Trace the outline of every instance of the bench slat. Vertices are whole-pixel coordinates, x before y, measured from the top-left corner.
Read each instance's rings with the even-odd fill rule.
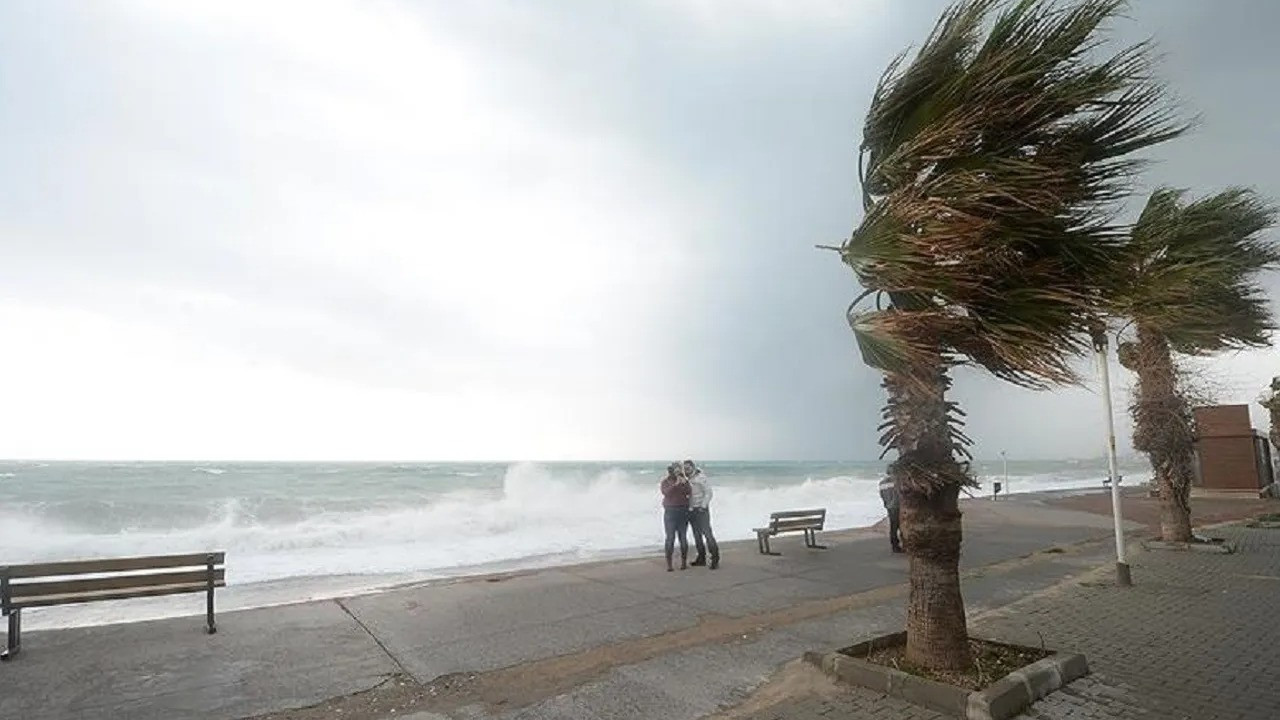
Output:
[[[814,516],[820,516],[825,518],[826,513],[826,509],[812,509],[810,510],[801,510],[776,512],[771,514],[771,520],[789,519]]]
[[[803,523],[822,524],[826,521],[824,516],[798,516],[784,519],[772,519],[770,524],[775,526],[796,523]]]
[[[10,578],[28,578],[86,574],[198,566],[206,566],[208,556],[212,555],[216,566],[225,563],[225,552],[187,554],[56,562],[0,567],[0,571],[7,570]]]
[[[807,520],[793,520],[774,523],[770,526],[770,531],[776,534],[778,533],[797,532],[810,529],[821,530],[824,524],[819,521],[815,522]]]
[[[138,589],[133,588],[115,589],[107,589],[87,592],[54,594],[15,599],[11,607],[19,609],[23,608],[69,604],[103,600],[123,599],[207,591],[207,583],[185,583],[154,586]],[[224,587],[226,583],[218,582],[214,587]]]
[[[138,590],[152,587],[185,584],[207,583],[207,570],[192,570],[188,571],[125,575],[68,580],[29,582],[12,582],[9,587],[11,599],[16,602],[26,598],[59,595],[74,595],[104,591],[115,591]],[[214,571],[215,585],[225,585],[225,569],[219,568]]]

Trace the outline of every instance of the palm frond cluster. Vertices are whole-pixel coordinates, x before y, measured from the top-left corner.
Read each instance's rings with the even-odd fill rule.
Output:
[[[1164,336],[1172,351],[1187,355],[1200,355],[1231,349],[1267,346],[1269,333],[1276,328],[1265,290],[1257,283],[1257,274],[1280,265],[1280,248],[1263,233],[1277,221],[1277,209],[1248,189],[1236,188],[1186,203],[1184,191],[1164,188],[1153,193],[1132,231],[1126,281],[1117,285],[1114,295],[1114,315],[1131,319],[1139,328]]]
[[[1038,0],[1026,0],[1005,6],[996,0],[967,0],[948,10],[910,64],[901,55],[881,78],[866,122],[860,160],[866,217],[840,250],[864,287],[882,296],[877,310],[850,310],[849,318],[866,363],[887,372],[907,375],[936,361],[977,363],[997,376],[1025,386],[1038,387],[1076,380],[1069,358],[1088,349],[1087,329],[1098,317],[1099,300],[1125,233],[1112,220],[1112,204],[1126,193],[1140,162],[1128,156],[1135,151],[1177,136],[1186,128],[1163,102],[1163,89],[1149,73],[1150,46],[1141,44],[1104,56],[1098,41],[1098,27],[1120,9],[1122,0],[1087,0],[1068,7]]]

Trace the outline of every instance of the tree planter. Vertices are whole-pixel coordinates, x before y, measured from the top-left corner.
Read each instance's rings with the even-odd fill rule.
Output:
[[[941,682],[864,659],[873,651],[905,644],[906,632],[901,632],[879,637],[833,653],[808,653],[805,658],[836,679],[879,692],[944,713],[970,720],[1003,720],[1014,717],[1039,699],[1090,672],[1085,658],[1078,654],[1052,652],[1046,657],[999,678],[980,690],[972,690]],[[989,642],[988,644],[1029,651],[1034,649]]]
[[[1271,513],[1260,516],[1246,524],[1246,527],[1264,529],[1280,529],[1280,514]]]
[[[1197,538],[1192,542],[1181,542],[1165,541],[1156,539],[1143,541],[1141,545],[1146,550],[1192,552],[1212,554],[1233,554],[1236,549],[1235,545],[1222,538]]]

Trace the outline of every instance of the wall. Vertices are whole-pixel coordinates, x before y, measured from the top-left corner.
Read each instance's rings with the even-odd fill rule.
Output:
[[[1250,424],[1248,405],[1230,405],[1197,408],[1193,410],[1197,429],[1196,447],[1200,465],[1200,481],[1202,486],[1209,489],[1240,490],[1258,490],[1263,485],[1256,463],[1255,434]]]

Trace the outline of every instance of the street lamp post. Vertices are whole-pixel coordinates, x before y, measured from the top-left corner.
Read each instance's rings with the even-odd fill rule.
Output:
[[[1126,561],[1122,520],[1121,503],[1115,444],[1115,436],[1107,351],[1107,340],[1105,329],[1098,328],[1093,331],[1093,342],[1098,365],[1104,410],[1108,475],[1111,494],[1116,552],[1116,584],[1123,587],[1132,585],[1130,568]]]

